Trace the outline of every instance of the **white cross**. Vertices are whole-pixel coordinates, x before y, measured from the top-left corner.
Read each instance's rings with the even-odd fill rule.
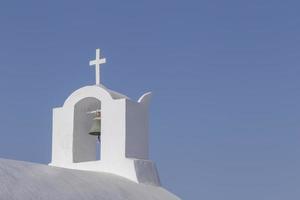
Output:
[[[100,49],[96,49],[96,56],[95,60],[91,60],[89,63],[90,66],[95,65],[96,81],[96,85],[100,85],[100,65],[106,63],[106,59],[104,58],[101,59],[100,56]]]

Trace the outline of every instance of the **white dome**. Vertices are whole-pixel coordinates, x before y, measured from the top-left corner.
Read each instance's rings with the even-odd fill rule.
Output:
[[[29,200],[33,199],[46,200],[83,200],[142,200],[178,200],[180,199],[164,189],[159,187],[135,183],[129,180],[116,175],[99,172],[93,172],[67,169],[20,161],[0,159],[0,199]]]

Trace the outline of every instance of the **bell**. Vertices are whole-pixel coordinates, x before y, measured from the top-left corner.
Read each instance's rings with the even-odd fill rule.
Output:
[[[98,136],[98,140],[100,141],[101,131],[101,121],[100,112],[98,112],[97,111],[96,116],[93,120],[92,126],[91,127],[89,131],[90,136],[91,135]]]

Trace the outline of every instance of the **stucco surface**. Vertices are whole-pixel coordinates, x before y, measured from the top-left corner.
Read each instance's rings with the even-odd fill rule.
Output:
[[[81,199],[88,200],[166,200],[178,200],[180,199],[161,187],[139,184],[122,177],[108,173],[84,171],[54,167],[45,165],[26,162],[3,159],[0,159],[0,199],[15,200],[29,200],[33,199],[44,200],[77,200]]]

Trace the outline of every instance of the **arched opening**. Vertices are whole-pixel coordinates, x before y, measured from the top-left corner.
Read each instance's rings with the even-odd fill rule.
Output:
[[[102,140],[98,141],[97,137],[89,134],[89,132],[95,120],[94,121],[95,116],[95,112],[90,112],[102,109],[101,108],[101,101],[92,97],[88,97],[81,100],[75,104],[74,109],[74,116],[73,139],[73,162],[80,162],[100,160],[101,158],[101,141]]]

